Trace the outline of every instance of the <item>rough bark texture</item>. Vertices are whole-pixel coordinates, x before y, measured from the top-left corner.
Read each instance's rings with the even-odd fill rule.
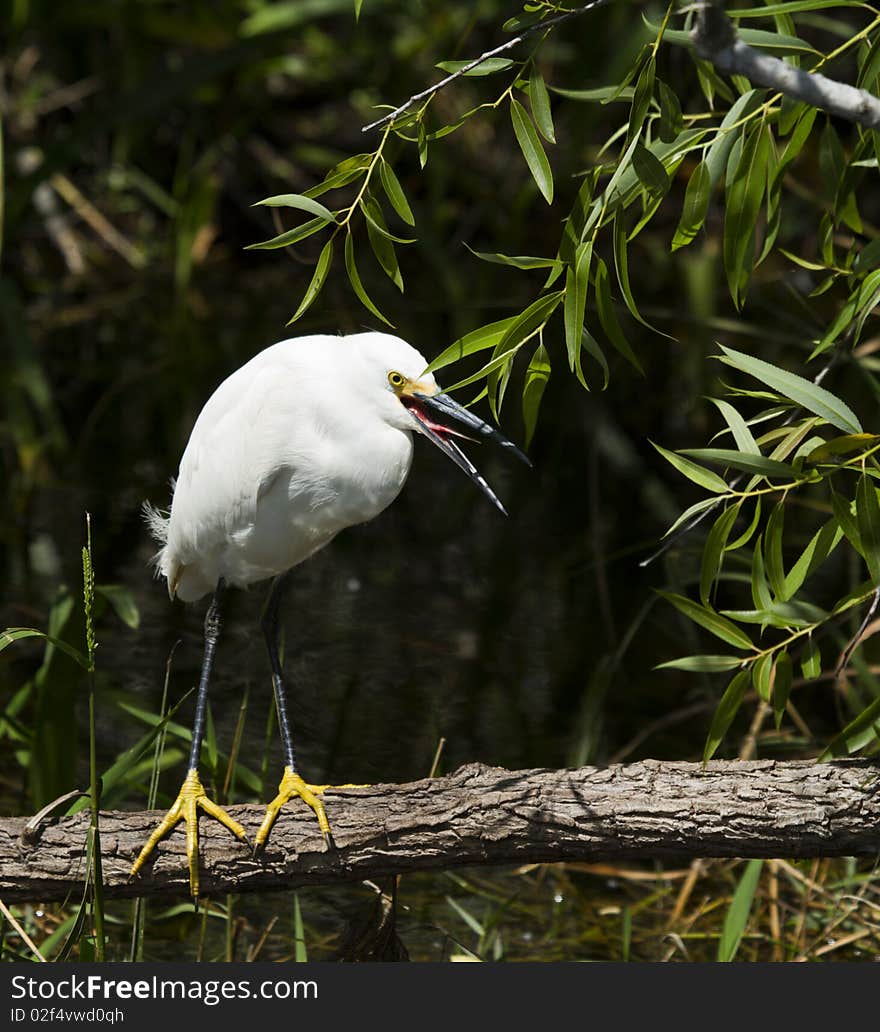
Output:
[[[203,818],[199,829],[203,894],[267,890],[375,878],[393,873],[467,865],[576,860],[688,859],[698,857],[802,857],[880,854],[880,764],[854,760],[820,764],[807,762],[714,762],[708,765],[652,761],[577,770],[507,770],[471,764],[448,776],[405,784],[329,791],[324,796],[336,846],[326,850],[312,814],[298,801],[287,805],[276,823],[264,854],[258,858],[214,821]],[[44,822],[32,843],[21,842],[27,818],[0,819],[0,898],[7,902],[56,900],[81,894],[88,813]],[[141,877],[130,883],[127,872],[146,837],[162,815],[158,812],[109,812],[101,815],[101,830],[105,897],[184,895],[188,892],[183,830],[178,829],[160,845]],[[259,804],[228,808],[253,837],[265,810]]]

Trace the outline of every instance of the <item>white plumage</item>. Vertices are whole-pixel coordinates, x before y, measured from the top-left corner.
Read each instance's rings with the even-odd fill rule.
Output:
[[[422,376],[428,361],[399,337],[372,332],[346,336],[310,336],[283,341],[261,352],[222,382],[201,411],[182,457],[168,521],[152,511],[151,525],[164,546],[157,557],[158,570],[167,580],[170,594],[190,602],[213,590],[221,576],[228,584],[241,587],[279,574],[305,560],[346,527],[373,519],[397,497],[410,471],[413,433],[423,426],[399,400],[387,377],[394,370],[432,394],[438,389],[432,375]]]

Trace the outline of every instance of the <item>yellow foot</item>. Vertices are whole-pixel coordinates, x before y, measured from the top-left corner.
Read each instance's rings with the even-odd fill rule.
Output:
[[[163,838],[183,819],[186,823],[186,843],[192,897],[198,898],[199,892],[198,848],[198,810],[202,809],[210,816],[216,819],[242,841],[247,841],[245,829],[216,804],[207,797],[196,770],[191,769],[183,783],[177,798],[158,827],[154,830],[132,866],[130,877],[136,876],[159,841]]]
[[[324,806],[319,796],[326,790],[333,787],[351,788],[356,787],[368,787],[363,785],[350,785],[336,786],[307,784],[291,767],[286,767],[275,799],[268,805],[266,813],[255,838],[255,853],[263,847],[282,806],[293,797],[299,797],[313,810],[326,843],[329,845],[331,841],[331,830]]]

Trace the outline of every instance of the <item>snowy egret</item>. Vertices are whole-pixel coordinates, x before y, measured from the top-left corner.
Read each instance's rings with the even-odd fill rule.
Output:
[[[198,810],[203,810],[245,842],[245,829],[207,796],[198,775],[209,682],[221,626],[221,603],[226,586],[242,587],[274,577],[261,625],[269,655],[285,768],[278,790],[257,833],[254,849],[262,848],[282,805],[299,796],[314,812],[326,842],[331,830],[320,795],[327,786],[310,785],[298,774],[278,647],[279,606],[291,569],[325,546],[344,528],[373,519],[395,499],[403,486],[411,465],[414,431],[427,437],[451,458],[503,513],[503,505],[452,437],[491,440],[530,462],[508,439],[440,390],[423,356],[402,339],[385,333],[369,332],[346,336],[315,335],[286,340],[265,349],[227,378],[210,397],[197,419],[182,458],[168,517],[148,505],[146,510],[151,529],[162,546],[156,558],[158,571],[167,581],[169,595],[190,603],[213,591],[205,620],[203,661],[197,694],[188,771],[175,803],[147,841],[131,870],[136,876],[159,841],[181,821],[185,821],[191,893],[198,898]]]

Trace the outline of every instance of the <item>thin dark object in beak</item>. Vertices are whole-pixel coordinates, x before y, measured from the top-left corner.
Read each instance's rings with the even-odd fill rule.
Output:
[[[496,429],[462,406],[448,395],[443,393],[432,395],[413,393],[413,399],[416,404],[428,412],[438,424],[451,423],[450,430],[461,429],[475,435],[480,439],[490,440],[510,451],[530,468],[533,464],[522,451]]]

